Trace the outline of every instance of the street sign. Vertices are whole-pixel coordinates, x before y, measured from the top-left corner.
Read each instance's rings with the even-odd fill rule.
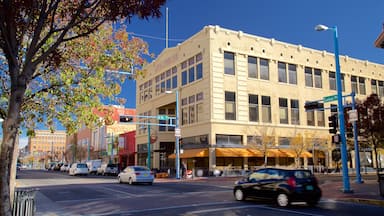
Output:
[[[169,118],[169,116],[165,115],[158,115],[157,118],[159,120],[168,120]]]
[[[358,115],[357,110],[352,110],[348,111],[349,116],[349,120],[347,121],[352,122],[359,120],[358,119]]]
[[[331,96],[327,96],[323,97],[323,102],[329,102],[337,100],[338,96],[336,95],[329,95]]]
[[[181,137],[181,129],[179,128],[175,128],[175,137]]]

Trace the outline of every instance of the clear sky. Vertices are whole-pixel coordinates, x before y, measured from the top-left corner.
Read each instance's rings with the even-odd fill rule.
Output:
[[[166,6],[168,7],[169,47],[175,46],[198,32],[208,25],[217,25],[229,29],[263,37],[270,38],[289,43],[320,50],[334,51],[333,36],[332,32],[315,32],[314,27],[318,24],[323,24],[331,27],[337,25],[339,36],[339,47],[340,55],[347,55],[354,58],[384,64],[384,49],[374,48],[374,42],[383,29],[384,17],[384,0],[260,0],[239,0],[235,1],[229,0],[169,0]],[[159,19],[139,20],[134,18],[128,28],[128,32],[145,40],[149,45],[149,51],[157,56],[165,47],[166,7],[162,8],[163,17]],[[123,91],[121,96],[127,99],[126,107],[135,109],[135,81],[127,81],[123,86]]]
[[[229,29],[263,37],[270,38],[293,44],[300,44],[305,47],[326,51],[334,53],[333,32],[316,32],[313,28],[318,24],[323,24],[330,27],[337,26],[339,35],[339,49],[340,55],[345,55],[359,59],[382,64],[384,63],[384,49],[374,48],[374,42],[382,30],[384,21],[384,0],[378,0],[286,0],[239,0],[235,1],[229,0],[169,0],[166,7],[168,7],[169,47],[175,46],[198,32],[208,25],[217,25]],[[165,47],[165,35],[166,11],[165,6],[162,10],[164,16],[160,19],[140,20],[134,18],[128,27],[128,31],[145,40],[149,45],[150,52],[158,56]],[[126,107],[135,107],[135,82],[131,81],[124,84],[123,97],[127,98]]]

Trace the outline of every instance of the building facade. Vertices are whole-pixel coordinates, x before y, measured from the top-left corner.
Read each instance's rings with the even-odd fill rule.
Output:
[[[138,115],[149,116],[166,115],[176,117],[176,103],[178,103],[181,134],[182,140],[180,158],[190,168],[198,168],[206,170],[247,169],[263,165],[284,166],[316,166],[335,167],[337,162],[332,160],[332,150],[338,147],[332,143],[328,125],[328,117],[335,111],[329,107],[338,105],[336,101],[324,102],[324,109],[306,112],[303,105],[309,101],[316,101],[336,94],[335,60],[333,53],[316,50],[275,40],[247,34],[240,31],[234,31],[215,26],[206,26],[201,31],[177,46],[165,49],[158,58],[146,67],[144,77],[137,80],[136,108]],[[340,63],[342,76],[343,96],[355,92],[358,99],[363,99],[373,92],[384,97],[384,65],[377,64],[340,55]],[[151,147],[151,168],[174,168],[175,130],[174,126],[152,126],[150,137],[156,138]],[[136,136],[137,164],[146,164],[148,140],[147,128],[138,126]],[[144,119],[138,121],[166,124],[170,120]],[[178,92],[179,98],[169,92]],[[351,101],[351,97],[345,97],[346,102]]]
[[[110,161],[118,163],[118,139],[119,135],[136,129],[136,124],[128,124],[120,123],[120,115],[136,115],[136,109],[126,108],[123,106],[113,105],[111,106],[105,106],[106,112],[94,112],[102,119],[110,119],[108,123],[98,127],[93,128],[89,128],[84,125],[74,134],[68,136],[67,141],[68,146],[67,151],[67,160],[73,162],[80,161],[84,161],[96,159],[102,159],[106,162]]]
[[[33,156],[33,160],[32,167],[39,168],[44,168],[46,163],[53,161],[64,161],[64,155],[66,148],[66,132],[64,131],[57,130],[53,132],[49,130],[35,130],[35,136],[28,138],[28,149],[31,156]]]

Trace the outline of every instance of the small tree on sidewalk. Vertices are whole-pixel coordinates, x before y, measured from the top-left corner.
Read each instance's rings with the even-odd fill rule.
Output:
[[[379,177],[380,162],[378,158],[378,153],[377,148],[384,148],[384,107],[383,103],[380,98],[377,94],[371,94],[366,100],[357,102],[357,106],[358,116],[357,126],[359,129],[359,136],[366,139],[371,143],[374,150],[377,174]]]

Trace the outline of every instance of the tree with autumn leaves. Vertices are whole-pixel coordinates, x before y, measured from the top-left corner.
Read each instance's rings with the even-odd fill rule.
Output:
[[[378,155],[378,148],[384,148],[384,106],[383,102],[380,97],[376,94],[372,94],[365,99],[366,100],[357,101],[357,106],[358,118],[357,125],[359,138],[364,138],[359,140],[360,147],[364,142],[369,144],[369,146],[373,147],[373,151],[377,170],[377,175],[379,175],[380,162]]]
[[[1,83],[0,94],[0,116],[3,120],[2,126],[3,134],[0,151],[0,216],[11,215],[12,175],[12,162],[16,160],[17,142],[19,132],[21,127],[27,128],[31,136],[36,125],[42,123],[54,131],[55,121],[61,122],[66,128],[68,132],[73,132],[81,123],[90,126],[101,123],[91,111],[100,107],[103,99],[117,100],[116,96],[120,91],[120,84],[124,81],[124,77],[118,74],[105,73],[105,69],[130,71],[134,67],[140,68],[145,62],[145,55],[147,55],[147,45],[142,40],[128,37],[124,25],[119,25],[119,30],[114,31],[110,24],[120,22],[129,23],[132,17],[136,16],[143,19],[156,18],[161,17],[160,8],[165,4],[165,0],[73,0],[69,1],[59,0],[5,0],[0,2],[0,66],[1,72],[0,79]]]

